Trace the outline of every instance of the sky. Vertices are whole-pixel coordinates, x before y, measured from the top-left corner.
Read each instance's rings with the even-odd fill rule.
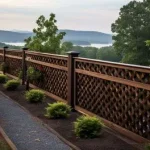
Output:
[[[130,0],[0,0],[0,30],[23,30],[32,31],[33,28],[37,26],[35,22],[40,15],[44,15],[44,16],[48,17],[50,13],[55,13],[56,15],[57,24],[59,29],[71,29],[75,30],[94,31],[98,31],[107,33],[111,33],[111,24],[117,19],[119,15],[119,11],[122,6],[130,2]]]

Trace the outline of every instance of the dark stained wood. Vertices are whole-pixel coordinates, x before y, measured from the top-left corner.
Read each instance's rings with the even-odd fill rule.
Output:
[[[27,76],[26,85],[26,90],[29,91],[29,89],[30,85],[29,87],[30,82],[28,77]]]
[[[96,61],[88,59],[77,58],[75,59],[76,67],[76,94],[77,92],[76,106],[77,106],[92,113],[102,117],[111,122],[119,126],[137,134],[145,138],[150,139],[150,131],[149,133],[150,123],[149,125],[150,119],[150,78],[149,67],[135,66],[129,65],[125,65],[100,61]]]
[[[6,52],[6,56],[7,55],[15,56],[22,57],[22,50],[7,50]]]
[[[8,67],[7,73],[11,74],[17,77],[18,77],[19,73],[22,69],[22,58],[17,56],[6,55],[6,64],[7,64],[9,68]]]
[[[79,111],[82,111],[86,114],[92,114],[101,117],[106,124],[113,129],[117,128],[118,131],[122,133],[131,137],[140,142],[144,139],[150,140],[150,133],[149,129],[150,127],[150,67],[132,65],[117,63],[95,60],[88,59],[82,58],[78,58],[78,53],[74,52],[68,53],[68,57],[64,56],[55,55],[36,52],[28,52],[27,50],[26,55],[27,55],[26,59],[27,67],[31,66],[35,68],[40,70],[43,74],[43,79],[44,80],[30,83],[30,86],[39,88],[45,91],[49,96],[53,98],[64,102],[68,102],[69,105]],[[6,61],[9,65],[10,69],[8,73],[17,78],[19,70],[23,68],[21,64],[24,54],[17,51],[8,50],[5,56]],[[0,59],[4,57],[0,54]]]
[[[8,73],[5,74],[9,77],[17,80],[19,78],[15,76]]]
[[[86,75],[91,76],[102,79],[115,82],[131,86],[143,89],[150,90],[150,85],[148,84],[141,83],[139,82],[140,83],[133,81],[124,79],[111,76],[105,75],[98,73],[93,72],[79,69],[76,69],[75,72],[78,73]]]
[[[6,57],[16,59],[22,60],[22,57],[15,56],[11,55],[7,55],[6,53],[5,57],[6,59]]]
[[[6,51],[8,48],[6,45],[3,50],[3,62],[6,63]],[[6,70],[4,68],[3,74],[5,74]]]
[[[26,61],[25,58],[26,60],[26,55],[25,51],[29,50],[27,49],[29,48],[23,48],[22,53],[22,85],[25,85],[26,75],[26,70],[27,72],[26,67]]]
[[[28,51],[27,54],[29,54],[37,56],[50,57],[54,58],[67,60],[67,56],[63,55],[59,55],[55,54],[44,53],[32,51]]]
[[[68,104],[73,108],[71,109],[74,109],[75,103],[75,96],[76,98],[75,93],[75,88],[76,88],[74,84],[75,84],[75,75],[74,77],[75,73],[75,69],[74,62],[75,57],[78,57],[79,53],[77,52],[72,51],[67,53],[68,55],[68,98],[67,96],[68,100]]]
[[[116,68],[127,69],[131,70],[144,72],[146,73],[150,73],[150,67],[135,65],[120,63],[113,62],[107,61],[105,61],[93,59],[81,58],[79,57],[74,60],[77,62],[82,62],[95,64],[107,66]]]
[[[57,101],[63,102],[66,103],[68,102],[60,97],[58,97],[58,96],[44,90],[39,88],[39,87],[36,86],[30,83],[29,86],[29,87],[42,90],[46,95],[56,100]]]
[[[3,62],[5,62],[6,49],[4,46],[3,53]]]
[[[38,55],[34,55],[35,53],[26,52],[26,60],[28,68],[29,66],[33,67],[38,70],[43,74],[42,81],[36,81],[31,83],[38,87],[48,92],[54,94],[52,95],[56,95],[62,99],[68,100],[67,99],[67,95],[68,91],[67,84],[67,71],[68,73],[67,62],[69,60],[67,60],[62,57],[59,58],[48,55],[42,55],[44,56]]]
[[[22,53],[22,50],[14,49],[8,49],[7,52],[11,52]]]
[[[80,107],[76,106],[75,105],[75,109],[81,113],[85,115],[94,116],[98,117],[101,121],[102,120],[105,125],[110,128],[116,131],[129,138],[136,142],[141,143],[150,143],[150,140],[149,140],[138,135],[133,133],[133,132],[130,131],[123,128],[122,127],[115,124],[114,123],[107,120],[99,116],[94,114],[94,113],[88,111]]]
[[[67,71],[68,69],[69,68],[57,65],[51,64],[48,63],[35,60],[34,60],[27,58],[26,61],[30,63],[35,63],[36,64],[45,66],[53,68]]]

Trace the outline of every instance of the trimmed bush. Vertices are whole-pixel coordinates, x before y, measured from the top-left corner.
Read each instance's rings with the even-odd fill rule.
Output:
[[[31,90],[26,92],[25,96],[27,100],[28,101],[32,103],[43,102],[44,98],[45,100],[45,95],[43,91],[37,89],[33,89]]]
[[[7,80],[8,79],[6,75],[2,74],[0,74],[0,83],[5,83]]]
[[[74,122],[74,131],[77,137],[84,138],[95,138],[99,136],[103,126],[103,124],[98,118],[94,117],[84,116],[82,116],[78,118],[76,122]]]
[[[18,76],[19,79],[22,79],[23,75],[23,72],[21,71],[19,71]]]
[[[16,90],[20,84],[21,83],[17,80],[13,80],[15,79],[7,81],[7,83],[5,83],[4,87],[8,90]]]
[[[4,72],[4,71],[8,71],[9,67],[7,63],[3,62],[0,67],[0,70]]]
[[[46,109],[46,115],[45,116],[49,118],[55,118],[53,119],[62,118],[67,118],[68,117],[70,112],[71,112],[71,110],[70,106],[67,105],[67,104],[60,102],[56,102],[58,103],[48,104],[48,107]]]
[[[29,67],[27,71],[27,75],[30,80],[33,81],[37,81],[41,79],[42,75],[42,74],[39,70],[34,68],[35,67]]]

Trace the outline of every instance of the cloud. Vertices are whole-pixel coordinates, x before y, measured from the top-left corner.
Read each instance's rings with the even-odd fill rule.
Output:
[[[59,28],[64,28],[82,30],[95,30],[107,32],[111,32],[111,23],[113,23],[117,18],[119,14],[119,10],[123,5],[128,3],[131,0],[104,0],[106,1],[98,0],[74,0],[76,1],[68,0],[1,0],[0,3],[0,18],[1,20],[0,29],[8,29],[13,30],[11,29],[33,30],[31,29],[35,27],[35,20],[36,20],[38,16],[43,15],[47,16],[52,12],[56,14],[56,19],[58,20],[58,24]]]

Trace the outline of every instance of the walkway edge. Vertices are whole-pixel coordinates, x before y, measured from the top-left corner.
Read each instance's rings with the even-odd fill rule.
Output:
[[[17,150],[16,146],[15,145],[10,139],[5,132],[1,126],[0,127],[0,132],[5,140],[12,150]]]
[[[16,104],[30,115],[34,120],[38,122],[45,127],[52,133],[58,137],[59,139],[72,148],[72,150],[82,150],[76,146],[64,138],[62,137],[64,136],[62,136],[57,132],[42,121],[37,117],[33,116],[27,109],[15,101],[11,99],[13,98],[11,98],[3,93],[3,92],[0,91],[0,95],[1,94],[5,97],[11,100]],[[12,150],[16,150],[18,149],[14,149]]]

